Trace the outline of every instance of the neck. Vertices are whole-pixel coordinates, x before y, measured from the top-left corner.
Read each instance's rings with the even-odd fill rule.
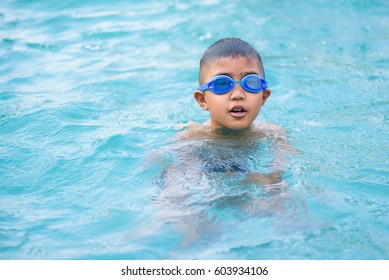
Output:
[[[250,133],[251,129],[251,127],[250,127],[243,129],[235,130],[237,129],[232,129],[225,127],[219,126],[221,127],[218,127],[213,130],[216,135],[221,136],[239,136],[239,137],[248,135]]]

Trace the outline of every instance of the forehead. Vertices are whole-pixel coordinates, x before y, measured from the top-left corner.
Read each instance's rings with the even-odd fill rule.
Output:
[[[203,79],[207,80],[217,75],[224,74],[228,74],[234,77],[241,78],[243,74],[251,73],[255,73],[262,76],[260,63],[258,59],[254,59],[246,57],[239,57],[235,58],[227,57],[223,57],[214,60],[207,64],[202,71],[201,75]]]

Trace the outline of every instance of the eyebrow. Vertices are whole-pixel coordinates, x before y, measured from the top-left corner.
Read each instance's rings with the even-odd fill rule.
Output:
[[[243,72],[238,74],[242,77],[244,77],[251,74],[255,74],[261,76],[263,78],[260,73],[259,75],[257,72],[252,71],[250,72]],[[232,78],[233,74],[231,73],[218,73],[215,75],[224,75],[228,76]]]

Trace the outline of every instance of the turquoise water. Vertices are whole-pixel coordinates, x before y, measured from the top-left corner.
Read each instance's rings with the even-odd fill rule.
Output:
[[[4,1],[0,6],[0,259],[389,259],[389,128],[388,124],[389,102],[389,3],[385,1],[139,1]],[[178,125],[191,121],[204,122],[208,117],[193,100],[192,93],[197,84],[198,62],[204,50],[217,39],[231,36],[244,38],[259,50],[263,58],[272,94],[257,120],[278,124],[288,131],[290,144],[301,153],[282,155],[282,183],[267,188],[243,183],[240,176],[227,176],[222,172],[201,170],[202,158],[266,172],[278,148],[268,139],[241,141],[234,139],[186,141],[174,141]],[[177,176],[167,176],[165,171],[171,165],[179,166]]]

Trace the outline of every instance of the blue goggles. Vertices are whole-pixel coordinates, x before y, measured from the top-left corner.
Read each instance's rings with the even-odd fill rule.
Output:
[[[268,86],[266,81],[256,74],[249,74],[241,79],[241,81],[234,81],[231,77],[224,75],[218,75],[212,78],[208,83],[204,84],[196,89],[203,92],[207,90],[211,90],[214,94],[224,94],[232,90],[235,84],[240,84],[243,89],[251,93],[258,93],[263,90],[267,89]]]

